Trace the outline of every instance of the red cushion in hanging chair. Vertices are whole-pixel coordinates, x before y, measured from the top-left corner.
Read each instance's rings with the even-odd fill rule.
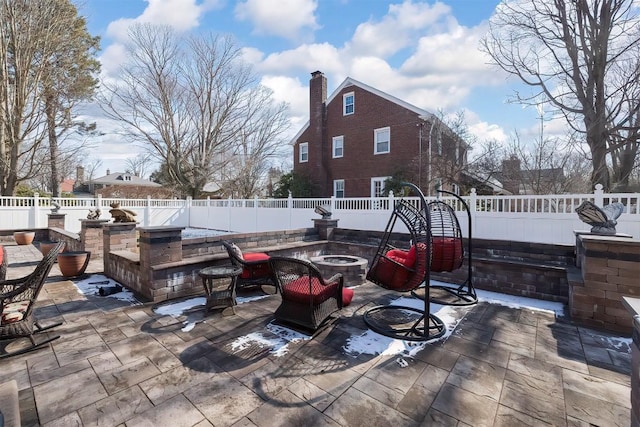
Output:
[[[415,245],[412,245],[408,252],[401,249],[394,249],[390,250],[386,253],[386,257],[392,259],[407,267],[412,268],[414,267],[417,257],[416,249]]]
[[[405,258],[397,257],[392,255],[385,257],[380,257],[375,267],[373,272],[378,283],[381,283],[385,287],[389,289],[401,289],[406,282],[410,271],[403,264]]]
[[[432,237],[432,254],[431,271],[436,272],[449,272],[461,267],[463,260],[462,242],[461,239],[450,237]]]

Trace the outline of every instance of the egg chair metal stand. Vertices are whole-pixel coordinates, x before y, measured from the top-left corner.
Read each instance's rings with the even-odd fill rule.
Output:
[[[467,259],[467,270],[466,277],[460,284],[439,282],[435,284],[429,282],[429,289],[437,291],[428,293],[432,303],[455,306],[464,306],[476,304],[478,300],[473,283],[472,256],[472,219],[468,204],[457,194],[445,190],[437,189],[438,195],[443,194],[453,196],[459,204],[463,207],[467,214],[468,228],[468,234],[465,246],[459,221],[452,206],[439,198],[429,203],[427,209],[429,213],[432,247],[432,253],[431,272],[452,272],[463,267],[465,255]],[[425,286],[411,292],[413,296],[421,299],[425,298]]]
[[[367,275],[368,280],[386,289],[401,292],[410,292],[424,283],[429,283],[430,275],[429,267],[431,260],[431,239],[429,215],[424,196],[418,187],[410,183],[402,183],[419,194],[419,207],[404,198],[397,201]],[[447,331],[443,321],[430,312],[430,301],[428,297],[421,300],[415,300],[418,304],[414,306],[398,305],[392,304],[373,307],[364,314],[364,320],[368,327],[378,333],[393,338],[412,341],[427,341],[441,336]],[[407,230],[411,241],[404,243],[405,248],[396,247],[396,237],[405,236]],[[406,226],[406,231],[402,229],[402,225]]]

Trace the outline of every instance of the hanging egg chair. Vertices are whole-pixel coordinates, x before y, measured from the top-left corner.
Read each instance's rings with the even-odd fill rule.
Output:
[[[426,202],[422,193],[414,184],[402,183],[412,188],[420,195],[418,208],[409,201],[402,199],[397,201],[367,275],[368,280],[386,289],[401,292],[411,292],[424,283],[429,283],[429,276],[432,251],[429,215]],[[398,339],[414,341],[425,341],[440,337],[447,331],[444,323],[436,316],[430,313],[430,300],[427,296],[416,307],[396,305],[377,306],[370,309],[364,314],[364,320],[370,329],[383,335]]]
[[[452,272],[462,267],[464,262],[465,252],[467,257],[467,272],[465,280],[461,284],[437,282],[438,284],[430,283],[430,296],[431,302],[444,305],[466,306],[477,303],[477,295],[472,282],[472,258],[471,217],[468,205],[461,197],[454,193],[443,190],[437,190],[439,194],[447,194],[456,198],[460,205],[464,207],[467,213],[469,231],[465,251],[465,246],[460,225],[455,212],[451,205],[440,199],[428,203],[427,208],[429,212],[432,248],[431,272],[443,273]],[[418,298],[425,298],[425,291],[423,287],[413,291],[412,295]]]

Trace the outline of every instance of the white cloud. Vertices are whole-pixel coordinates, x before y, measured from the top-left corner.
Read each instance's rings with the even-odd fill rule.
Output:
[[[262,62],[253,64],[259,73],[291,75],[301,71],[310,73],[316,70],[321,70],[327,74],[332,73],[339,74],[345,71],[344,64],[344,56],[342,52],[332,45],[328,43],[321,44],[306,44],[293,49],[275,53],[266,56]]]
[[[439,25],[439,21],[451,13],[450,7],[438,2],[431,6],[425,3],[413,3],[408,0],[399,5],[390,5],[388,13],[378,22],[371,21],[358,25],[353,38],[349,44],[351,53],[356,55],[361,52],[366,52],[366,54],[387,57],[412,44],[417,34],[435,31]]]
[[[274,35],[293,40],[298,39],[302,34],[304,39],[313,40],[306,32],[312,32],[320,27],[317,22],[314,14],[317,8],[317,0],[246,0],[237,4],[235,11],[236,18],[241,21],[250,21],[253,25],[255,34]]]
[[[479,115],[475,112],[465,109],[464,112],[465,121],[470,133],[476,137],[480,141],[487,141],[494,140],[500,144],[504,144],[508,142],[511,136],[500,126],[494,123],[489,123],[480,119]]]
[[[146,8],[141,15],[135,18],[124,18],[111,22],[107,29],[107,35],[121,42],[126,40],[129,27],[135,23],[147,23],[167,25],[179,31],[186,31],[198,26],[200,17],[206,11],[219,6],[221,0],[206,0],[200,4],[195,0],[145,0],[148,4]]]

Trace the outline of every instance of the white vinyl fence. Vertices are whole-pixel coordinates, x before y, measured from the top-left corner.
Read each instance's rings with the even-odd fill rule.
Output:
[[[107,199],[99,197],[86,199],[63,198],[55,200],[61,207],[59,212],[66,214],[65,229],[78,233],[81,219],[85,219],[90,210],[101,209],[101,219],[110,219],[110,203],[118,202],[122,208],[134,211],[141,226],[158,226],[167,225],[247,233],[313,227],[312,219],[321,217],[313,211],[317,205],[328,206],[340,228],[381,231],[385,229],[396,199],[392,196],[383,198],[250,199],[246,200],[228,199],[169,200],[145,199]],[[571,245],[575,243],[574,230],[590,230],[589,226],[580,221],[574,209],[587,199],[601,207],[614,202],[622,202],[626,208],[618,220],[617,231],[640,239],[640,194],[634,193],[607,194],[598,188],[593,194],[577,194],[530,196],[478,196],[474,192],[462,198],[469,204],[474,238]],[[0,197],[0,230],[12,230],[47,227],[47,214],[51,213],[52,199],[36,197],[29,198]],[[456,209],[465,237],[468,229],[468,215],[458,200],[452,197],[441,197]],[[417,197],[407,197],[414,203],[420,203]]]

